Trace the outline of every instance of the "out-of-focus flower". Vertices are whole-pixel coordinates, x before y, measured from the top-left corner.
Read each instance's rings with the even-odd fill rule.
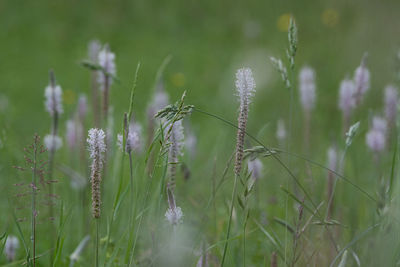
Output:
[[[353,109],[354,109],[355,105],[355,97],[354,99],[355,91],[355,86],[353,81],[351,80],[346,79],[341,82],[340,86],[339,97],[339,107],[345,115],[346,114],[350,114]]]
[[[17,251],[19,247],[19,241],[17,237],[11,235],[7,237],[4,248],[4,253],[6,256],[8,261],[11,262],[15,260],[16,259]]]
[[[327,8],[329,9],[324,10],[321,16],[321,19],[324,25],[325,25],[332,28],[336,26],[338,24],[339,18],[339,16],[338,11],[332,8]]]
[[[277,136],[278,141],[283,142],[286,138],[287,133],[286,132],[285,125],[283,119],[279,119],[277,123],[276,138]]]
[[[56,85],[54,86],[50,84],[46,87],[45,92],[45,96],[46,100],[45,103],[46,109],[52,117],[55,113],[60,114],[64,113],[63,112],[62,101],[62,90],[60,86]]]
[[[280,15],[277,21],[277,27],[279,31],[283,32],[287,32],[289,27],[290,22],[291,14],[287,13]]]
[[[399,101],[397,88],[391,85],[388,85],[385,89],[385,96],[384,100],[385,108],[385,115],[386,119],[390,125],[391,127],[395,125],[397,112],[398,101]]]
[[[372,122],[372,126],[368,132],[366,136],[366,143],[369,148],[374,152],[380,152],[384,150],[385,148],[386,140],[387,122],[383,118],[375,116]]]
[[[309,111],[313,109],[315,105],[316,95],[315,75],[315,71],[311,68],[306,66],[301,69],[299,76],[299,80],[300,84],[299,83],[300,97],[301,103],[304,110]]]
[[[62,140],[59,136],[53,135],[46,135],[44,139],[44,143],[46,147],[49,151],[55,151],[61,148],[62,146]]]
[[[263,166],[261,160],[257,158],[256,158],[252,160],[248,160],[248,172],[251,173],[252,178],[257,179],[261,178],[262,174],[262,170]]]
[[[103,90],[107,87],[109,89],[112,83],[113,78],[116,74],[115,58],[115,54],[110,51],[109,50],[108,46],[107,45],[99,52],[98,59],[98,64],[102,67],[102,71],[99,72],[98,81],[101,86],[100,89]],[[109,76],[111,75],[112,77]]]
[[[354,78],[355,88],[355,92],[356,104],[362,103],[361,102],[365,94],[369,88],[370,86],[370,73],[367,67],[366,66],[367,54],[365,54],[362,59],[360,66],[355,70]]]

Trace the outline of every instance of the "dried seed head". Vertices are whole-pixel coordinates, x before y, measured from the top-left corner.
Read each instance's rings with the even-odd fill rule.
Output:
[[[55,84],[55,81],[54,74],[51,70],[50,75],[50,81],[49,85],[45,88],[45,99],[46,97],[45,103],[46,109],[52,117],[56,114],[61,114],[63,113],[62,100],[62,90],[60,86]]]
[[[345,116],[348,116],[355,107],[356,102],[355,101],[355,86],[353,81],[351,80],[346,79],[341,82],[340,86],[339,97],[339,107],[342,111]]]
[[[360,66],[355,70],[354,79],[356,95],[356,103],[359,104],[370,86],[370,75],[369,71],[366,66],[366,64],[367,54],[365,54],[362,59]]]
[[[46,135],[44,139],[44,143],[46,147],[49,151],[55,151],[61,148],[62,146],[62,140],[59,136],[53,135]]]
[[[100,216],[101,194],[100,190],[101,184],[101,171],[103,166],[104,152],[106,151],[105,138],[105,132],[101,129],[97,129],[93,128],[89,130],[88,137],[87,141],[89,146],[88,147],[90,154],[90,158],[92,159],[91,172],[92,194],[92,213],[94,218],[99,218]]]
[[[107,45],[99,52],[98,59],[98,63],[102,68],[102,72],[101,70],[98,77],[98,81],[101,86],[100,89],[104,91],[104,88],[110,88],[112,82],[112,77],[115,76],[116,74],[115,58],[115,54],[109,51],[109,49]]]
[[[303,109],[309,111],[313,109],[315,105],[316,95],[315,74],[314,70],[312,68],[308,67],[303,67],[300,72],[299,77],[299,82],[300,98]]]
[[[255,82],[252,73],[251,69],[247,68],[243,68],[238,70],[236,74],[236,88],[239,96],[240,104],[238,120],[238,127],[236,147],[235,168],[235,174],[239,176],[242,166],[244,143],[245,134],[248,116],[248,112],[249,106],[251,99],[255,92]]]
[[[392,126],[395,124],[396,120],[397,109],[398,103],[398,92],[397,88],[391,85],[388,85],[385,89],[385,97],[384,101],[385,107],[385,116],[389,124]]]
[[[248,171],[254,179],[258,179],[262,176],[262,172],[263,166],[261,160],[257,158],[253,159],[255,160],[248,160]]]

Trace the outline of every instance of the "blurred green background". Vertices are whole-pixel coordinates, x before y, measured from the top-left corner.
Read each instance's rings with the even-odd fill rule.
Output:
[[[315,1],[265,1],[260,0],[236,1],[195,0],[179,1],[110,1],[98,0],[40,1],[0,0],[0,185],[3,190],[13,179],[15,171],[10,171],[12,165],[20,164],[23,159],[22,148],[29,144],[34,133],[43,136],[49,132],[50,119],[44,108],[44,89],[48,83],[48,70],[54,69],[57,81],[64,90],[64,113],[61,118],[61,136],[65,128],[65,120],[72,116],[79,94],[85,93],[90,97],[90,73],[78,63],[87,58],[88,42],[95,39],[108,44],[116,56],[117,74],[122,84],[114,84],[111,91],[111,105],[114,106],[116,125],[120,125],[123,112],[127,110],[129,102],[129,92],[137,63],[141,61],[134,111],[139,121],[144,122],[147,106],[150,99],[157,69],[168,54],[173,57],[165,72],[165,86],[173,102],[187,89],[187,102],[235,122],[237,109],[234,85],[234,75],[237,68],[247,66],[253,68],[257,87],[257,93],[250,111],[249,132],[256,133],[263,129],[259,136],[268,146],[276,146],[275,127],[277,117],[287,119],[289,115],[289,93],[284,87],[278,74],[272,68],[269,57],[274,56],[286,60],[287,30],[290,15],[294,17],[298,27],[299,42],[295,68],[308,64],[317,71],[317,106],[313,116],[313,142],[321,146],[313,146],[314,157],[321,156],[319,161],[324,163],[327,146],[339,139],[341,131],[341,115],[337,107],[338,88],[341,80],[347,76],[352,76],[364,53],[368,52],[368,67],[371,73],[371,88],[365,101],[366,111],[380,112],[382,104],[382,94],[384,86],[395,81],[394,68],[396,54],[400,46],[400,1],[365,1],[361,0]],[[199,162],[205,163],[193,166],[194,176],[200,179],[204,168],[210,168],[217,149],[225,156],[230,154],[234,146],[235,130],[198,114],[192,114],[191,124],[198,138]],[[302,114],[296,97],[294,128],[297,141],[292,145],[295,152],[302,150],[301,132]],[[363,160],[354,153],[352,175],[363,165]],[[0,207],[5,207],[7,195],[0,194]],[[365,156],[363,135],[357,145]],[[374,176],[368,182],[375,186]],[[351,196],[352,188],[344,190]],[[267,167],[273,169],[277,164],[273,163]],[[278,209],[285,204],[280,202]],[[351,197],[343,201],[352,201]]]

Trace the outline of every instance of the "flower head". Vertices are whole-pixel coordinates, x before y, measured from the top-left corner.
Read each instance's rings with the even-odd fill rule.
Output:
[[[286,139],[286,131],[284,121],[281,119],[279,119],[277,123],[277,125],[276,136],[279,141],[282,142]]]
[[[253,159],[255,160],[249,160],[248,163],[248,172],[251,173],[252,178],[257,179],[259,179],[260,178],[262,174],[262,170],[263,166],[261,160],[257,158]]]
[[[255,87],[256,85],[253,77],[252,70],[249,68],[241,68],[243,69],[239,69],[236,73],[236,80],[235,84],[237,89],[237,94],[238,94],[241,105],[246,105],[250,104],[252,98],[255,92]]]
[[[366,55],[364,55],[364,56],[359,67],[355,70],[354,79],[356,94],[356,104],[360,103],[363,97],[369,88],[370,86],[370,73],[366,66]]]
[[[345,115],[346,114],[350,114],[350,113],[355,106],[355,97],[354,99],[355,91],[355,86],[353,81],[351,80],[346,79],[341,82],[340,86],[339,97],[339,107]]]
[[[101,49],[101,45],[99,41],[97,40],[93,40],[89,42],[88,48],[88,52],[89,58],[93,63],[97,63],[98,59],[98,56]]]
[[[45,103],[46,109],[52,117],[56,114],[61,114],[63,113],[62,100],[62,90],[60,86],[59,85],[55,85],[49,84],[45,89],[45,97],[46,99]]]
[[[141,152],[143,147],[141,138],[142,128],[140,124],[135,122],[132,122],[129,126],[126,140],[126,144],[125,151],[129,153],[132,151],[139,152]],[[117,136],[117,144],[122,150],[123,137],[120,133]]]
[[[100,129],[93,128],[89,130],[88,135],[87,141],[88,143],[88,149],[90,153],[90,158],[93,159],[97,159],[101,161],[103,160],[103,154],[106,150],[105,139],[105,135],[104,130]]]
[[[19,247],[19,241],[17,237],[11,235],[7,237],[4,248],[4,253],[6,256],[8,261],[11,262],[15,260],[16,258],[17,251]]]
[[[299,83],[300,97],[301,103],[303,107],[303,109],[309,111],[313,109],[315,105],[316,96],[315,73],[313,69],[309,67],[303,67],[300,72],[299,77],[300,85]]]
[[[375,116],[372,122],[372,126],[368,132],[366,136],[366,143],[369,148],[374,152],[380,152],[384,150],[385,149],[386,141],[387,122],[383,118]]]
[[[116,74],[115,58],[115,54],[109,51],[108,45],[99,52],[98,59],[98,64],[102,67],[102,71],[100,72],[98,77],[98,81],[101,86],[101,90],[104,90],[105,87],[109,88],[112,82],[112,78],[108,76],[115,76]]]
[[[183,222],[183,213],[180,207],[176,207],[174,208],[168,208],[165,214],[166,220],[172,225],[177,225]]]
[[[44,139],[44,143],[46,147],[49,151],[55,151],[61,148],[63,143],[62,144],[62,140],[59,136],[53,135],[46,135]]]
[[[397,111],[398,101],[399,101],[397,88],[391,85],[388,85],[385,89],[385,97],[384,101],[385,107],[385,116],[387,120],[391,125],[395,125]]]

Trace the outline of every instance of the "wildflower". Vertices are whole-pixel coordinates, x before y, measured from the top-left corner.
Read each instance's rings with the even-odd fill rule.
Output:
[[[82,137],[82,128],[80,124],[75,120],[67,120],[66,125],[66,138],[67,144],[70,149],[71,150],[75,149],[78,145],[80,138],[81,135]]]
[[[131,151],[140,152],[141,152],[142,148],[142,142],[141,138],[142,128],[140,124],[138,123],[134,123],[134,122],[129,125],[126,141],[125,152],[130,153]],[[122,150],[123,137],[120,133],[117,136],[117,144],[120,148]]]
[[[372,126],[368,132],[366,136],[366,143],[369,148],[374,152],[380,152],[384,150],[386,142],[386,137],[387,125],[386,121],[382,118],[380,117],[374,117],[372,122]]]
[[[370,85],[370,75],[369,71],[366,66],[367,53],[363,57],[360,65],[355,71],[354,77],[355,89],[356,104],[360,103],[367,90],[369,89]]]
[[[328,166],[330,170],[335,171],[336,171],[337,165],[338,156],[337,153],[336,149],[334,147],[330,147],[328,150],[327,154],[328,156]]]
[[[7,237],[4,248],[4,253],[6,256],[8,261],[11,262],[15,260],[16,258],[17,251],[19,247],[19,241],[17,237],[11,235]]]
[[[177,207],[175,201],[174,196],[172,190],[169,189],[171,188],[167,188],[167,192],[169,208],[167,210],[165,214],[166,219],[171,225],[175,226],[183,222],[183,213],[180,207]]]
[[[98,77],[98,81],[101,86],[100,89],[103,90],[107,88],[108,89],[109,89],[112,83],[112,77],[109,76],[115,76],[116,74],[115,58],[115,54],[109,51],[109,47],[107,45],[99,52],[98,57],[98,63],[102,68],[102,72],[100,72]]]
[[[284,121],[281,119],[280,118],[277,122],[276,138],[281,142],[283,142],[286,138],[286,131]]]
[[[49,151],[55,151],[61,148],[62,146],[62,140],[59,136],[53,135],[46,135],[44,139],[44,143],[46,147]]]
[[[300,72],[299,77],[300,82],[299,86],[300,94],[300,99],[304,110],[309,111],[313,109],[315,105],[316,96],[315,73],[313,69],[309,67],[303,67]]]
[[[341,82],[340,86],[339,99],[339,107],[345,115],[346,114],[350,114],[352,110],[355,106],[355,100],[354,96],[355,92],[355,86],[353,81],[346,79]]]
[[[395,125],[396,119],[397,110],[398,102],[398,95],[397,88],[391,85],[388,85],[385,89],[385,97],[384,101],[385,107],[385,115],[386,119],[391,127]]]
[[[249,105],[253,96],[255,92],[255,86],[256,86],[251,69],[247,68],[242,68],[237,71],[236,76],[236,86],[240,104],[239,110],[237,140],[236,147],[235,170],[235,174],[239,176],[242,166],[243,152],[244,140],[248,116]]]
[[[89,42],[88,48],[88,52],[89,58],[91,61],[91,62],[96,63],[98,62],[98,56],[101,49],[101,45],[99,41],[97,40],[93,40]]]
[[[46,100],[45,103],[46,109],[52,117],[53,116],[64,113],[63,112],[62,101],[62,90],[60,86],[55,84],[54,79],[54,78],[51,73],[51,81],[49,85],[45,88],[45,96]]]
[[[104,158],[104,154],[106,150],[105,139],[105,135],[104,130],[100,129],[93,128],[89,130],[87,139],[88,145],[88,149],[90,153],[90,158],[92,159],[91,172],[92,194],[92,210],[94,218],[100,218],[100,212],[101,198],[100,194],[101,174],[101,170],[103,166]]]
[[[256,179],[256,180],[260,178],[262,174],[262,170],[263,166],[261,160],[257,158],[248,161],[248,172],[251,173],[252,178]]]
[[[78,112],[79,118],[82,122],[86,116],[87,112],[87,99],[86,95],[82,94],[83,95],[80,95],[78,102]]]

